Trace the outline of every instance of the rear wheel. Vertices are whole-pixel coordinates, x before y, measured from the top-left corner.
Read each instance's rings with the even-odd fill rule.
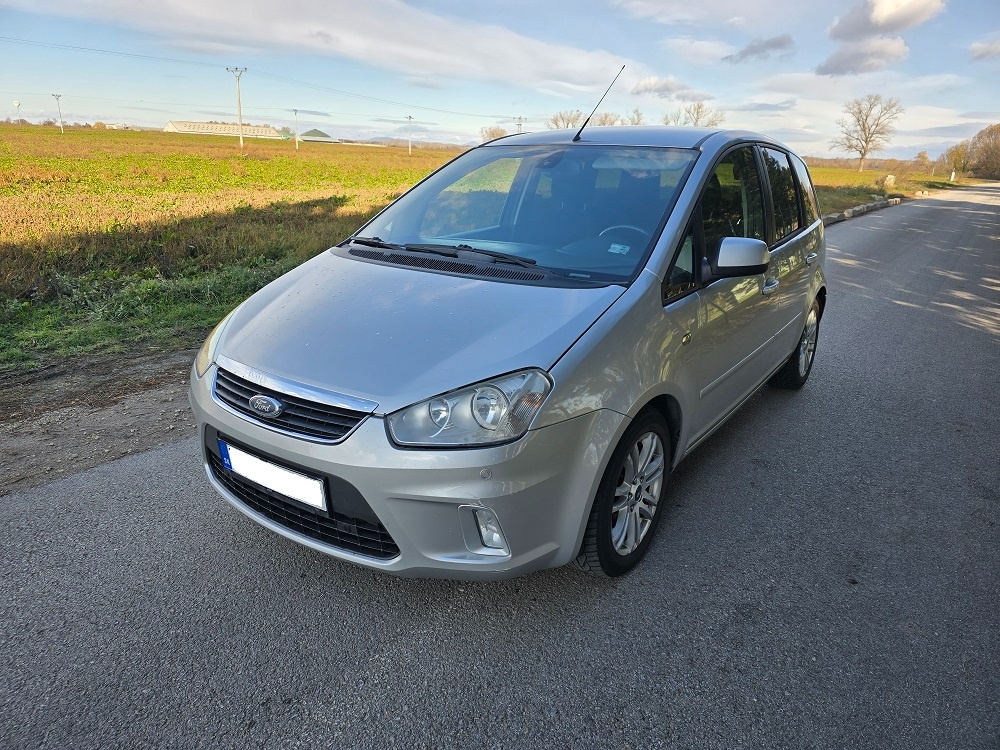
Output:
[[[800,389],[808,379],[814,361],[817,342],[820,317],[819,300],[814,300],[806,319],[798,345],[784,365],[772,378],[770,382],[773,386],[786,389]]]
[[[662,502],[668,480],[671,460],[671,445],[665,420],[659,413],[651,411],[639,415],[627,429],[612,456],[598,490],[576,564],[588,572],[610,576],[620,576],[635,566],[646,552],[660,519]]]

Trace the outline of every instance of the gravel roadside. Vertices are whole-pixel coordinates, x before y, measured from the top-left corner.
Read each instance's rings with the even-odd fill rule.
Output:
[[[124,456],[190,436],[195,428],[187,397],[190,367],[197,350],[189,349],[171,352],[151,350],[129,355],[107,355],[76,357],[32,371],[0,374],[0,403],[7,405],[0,423],[0,496],[51,481]]]

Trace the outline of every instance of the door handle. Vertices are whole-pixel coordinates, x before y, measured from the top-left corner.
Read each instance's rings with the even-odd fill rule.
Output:
[[[767,279],[761,289],[763,296],[768,297],[774,294],[777,290],[780,283],[778,279]]]
[[[818,258],[818,253],[811,253],[805,256],[805,261],[808,266],[815,262]]]

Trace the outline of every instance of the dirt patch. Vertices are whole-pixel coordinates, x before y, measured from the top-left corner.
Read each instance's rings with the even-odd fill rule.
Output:
[[[196,426],[188,402],[189,371],[197,350],[188,349],[174,352],[148,351],[130,355],[77,357],[27,372],[0,374],[0,402],[7,407],[0,417],[0,496],[51,481],[132,453],[139,452],[192,435]]]

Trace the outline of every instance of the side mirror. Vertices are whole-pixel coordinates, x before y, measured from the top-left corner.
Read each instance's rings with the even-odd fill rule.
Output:
[[[768,266],[770,255],[768,246],[764,241],[752,238],[732,237],[725,237],[721,241],[717,258],[714,262],[710,262],[712,275],[717,278],[729,278],[756,275],[765,272]]]

